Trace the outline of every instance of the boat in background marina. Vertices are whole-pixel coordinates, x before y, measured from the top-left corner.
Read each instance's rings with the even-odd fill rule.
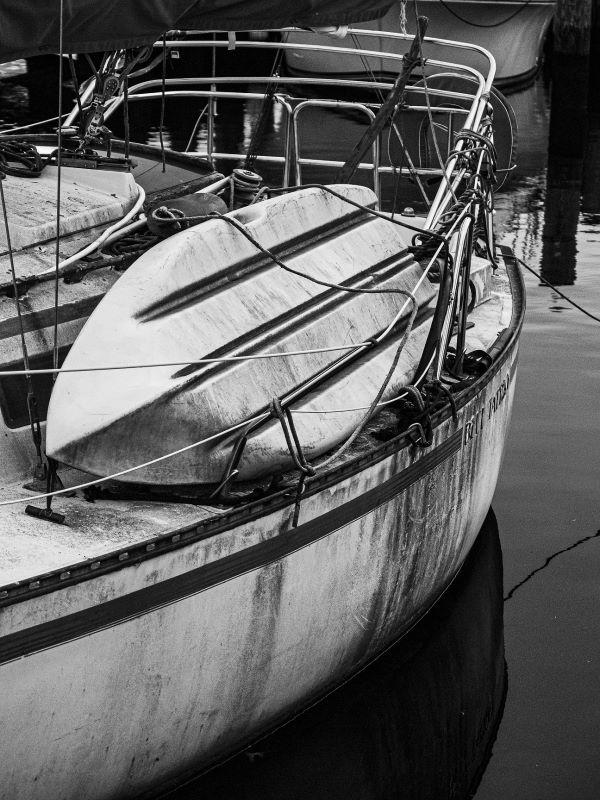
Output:
[[[9,279],[2,285],[0,395],[4,481],[0,494],[0,677],[4,688],[1,799],[60,797],[87,800],[156,794],[183,773],[208,768],[294,715],[369,663],[417,622],[456,577],[488,512],[500,466],[511,410],[524,302],[522,279],[509,249],[495,247],[492,194],[514,165],[508,106],[493,89],[493,58],[484,72],[436,57],[437,39],[404,37],[404,69],[394,82],[280,76],[276,68],[266,75],[212,74],[183,79],[134,77],[152,58],[152,43],[165,23],[166,5],[139,28],[139,3],[121,3],[116,21],[90,1],[85,19],[65,17],[62,41],[65,51],[91,50],[109,39],[113,50],[93,63],[97,74],[57,134],[20,133],[0,137],[5,235],[2,257]],[[159,121],[173,102],[186,102],[194,125],[206,119],[207,153],[192,155],[129,141],[130,118],[150,107]],[[339,114],[339,127],[364,120],[354,147],[332,158],[304,154],[303,124],[323,113]],[[214,118],[234,102],[258,110],[257,124],[235,152],[221,149]],[[326,0],[281,21],[315,25],[383,12],[385,8],[358,1],[342,13]],[[286,42],[218,36],[189,45],[213,51],[266,51],[281,60]],[[169,20],[169,27],[231,27],[220,2]],[[244,27],[250,28],[278,5],[260,0],[244,5]],[[15,16],[9,57],[26,57],[29,46]],[[38,45],[57,51],[56,19],[46,17]],[[264,130],[272,118],[285,131],[280,152],[273,152]],[[118,112],[127,135],[118,142],[106,126]],[[422,49],[427,55],[427,86],[419,67]],[[470,46],[451,43],[457,55]]]
[[[515,90],[532,81],[541,66],[545,41],[551,26],[555,5],[554,0],[523,2],[515,0],[419,0],[418,9],[430,19],[428,30],[430,36],[476,45],[491,53],[496,61],[495,85],[505,90]],[[303,75],[308,74],[358,76],[373,73],[377,75],[393,75],[397,70],[397,64],[384,56],[377,57],[316,51],[306,52],[299,49],[286,52],[286,65],[291,74]],[[395,3],[384,17],[354,27],[361,28],[349,40],[340,39],[340,46],[395,51],[399,45],[394,39],[386,38],[384,33],[414,33],[416,24],[411,6],[402,13],[401,3]],[[307,32],[290,33],[288,41],[300,44],[320,44],[323,40],[323,35]],[[479,71],[485,69],[485,53],[479,53],[473,48],[465,62]],[[451,61],[454,52],[441,46],[438,57]],[[343,36],[345,31],[339,30],[338,35]]]

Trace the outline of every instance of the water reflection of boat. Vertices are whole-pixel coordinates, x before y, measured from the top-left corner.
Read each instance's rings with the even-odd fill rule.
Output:
[[[289,800],[339,800],[395,798],[399,800],[458,800],[472,796],[487,763],[502,715],[506,685],[502,623],[502,560],[495,516],[490,512],[468,559],[452,587],[416,628],[372,666],[298,719],[229,762],[174,792],[174,800],[198,798],[249,800],[285,797]]]
[[[543,47],[554,11],[554,0],[529,2],[492,0],[419,0],[419,10],[430,19],[429,35],[456,41],[468,41],[491,52],[497,63],[496,85],[505,88],[513,88],[531,81],[538,70],[542,60]],[[358,75],[372,71],[376,74],[393,74],[398,68],[390,59],[347,54],[307,53],[297,50],[287,54],[287,66],[295,75],[308,73]],[[381,38],[356,34],[346,46],[374,47],[379,50],[395,52],[397,44],[383,35],[383,31],[399,32],[401,24],[398,3],[382,18],[355,27],[381,33]],[[315,33],[295,33],[290,38],[291,42],[306,43],[319,41]],[[467,63],[476,69],[483,68],[482,54],[472,53]],[[406,32],[414,31],[416,24],[410,7],[406,21]],[[451,48],[442,48],[439,57],[451,61],[453,56]]]
[[[296,145],[300,112],[326,100],[276,91],[283,76],[200,76],[180,91],[166,81],[126,83],[149,49],[132,49],[141,3],[118,3],[119,25],[91,0],[83,17],[67,17],[63,42],[68,53],[109,38],[115,50],[105,54],[59,142],[39,136],[0,139],[6,172],[1,199],[8,201],[4,262],[9,275],[0,307],[4,365],[1,374],[4,484],[1,508],[0,677],[3,688],[3,798],[106,798],[148,790],[196,763],[210,764],[309,704],[370,660],[422,616],[458,572],[489,509],[509,423],[523,306],[523,284],[508,251],[495,249],[492,208],[497,164],[490,105],[493,64],[484,75],[470,71],[469,92],[413,86],[410,94],[430,101],[403,104],[403,74],[386,100],[377,81],[372,103],[331,98],[332,107],[362,115],[369,122],[358,146],[339,161],[300,158]],[[278,166],[281,183],[267,186],[248,168],[206,185],[208,160],[196,158],[203,186],[186,183],[188,156],[165,153],[167,171],[161,171],[161,149],[114,143],[104,123],[135,104],[163,102],[199,103],[198,116],[208,115],[207,155],[215,161]],[[214,103],[228,100],[280,108],[286,134],[283,154],[265,154],[252,134],[241,152],[219,152],[214,141]],[[444,130],[444,156],[418,171],[413,160],[382,166],[376,154],[408,116],[416,115],[417,144],[431,144],[434,114]],[[184,198],[165,196],[132,222],[144,195],[131,160],[139,153],[152,161],[140,177],[183,169]],[[429,209],[422,215],[404,207],[402,177],[427,184]],[[339,169],[337,185],[295,186],[308,165]],[[381,171],[397,179],[398,205],[393,216],[378,210]],[[46,12],[40,49],[57,50],[54,13]],[[29,16],[15,13],[13,53],[20,34],[30,49]],[[161,15],[143,20],[150,42],[172,5],[160,2]],[[243,4],[248,26],[266,9],[264,0]],[[348,181],[359,167],[372,178],[374,190]],[[235,47],[280,50],[279,42],[249,40]],[[45,479],[42,492],[32,487],[31,456]],[[51,392],[45,443],[42,436],[43,402]],[[55,207],[58,174],[68,215]],[[229,50],[228,38],[195,45]],[[413,42],[407,63],[416,67],[419,42]],[[218,2],[212,18],[229,27]],[[302,21],[313,20],[312,1]],[[46,262],[58,250],[54,270]],[[356,2],[366,14],[374,5]]]

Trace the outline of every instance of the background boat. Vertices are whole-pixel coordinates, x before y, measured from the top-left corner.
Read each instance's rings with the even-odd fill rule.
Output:
[[[495,84],[504,89],[513,89],[532,80],[541,65],[544,43],[552,21],[555,3],[534,1],[526,3],[515,0],[445,0],[418,0],[419,12],[430,18],[429,31],[430,36],[462,42],[467,42],[490,51],[496,60],[497,69]],[[287,68],[294,74],[318,73],[327,74],[363,75],[372,72],[376,74],[395,74],[398,65],[383,58],[303,52],[299,50],[286,53]],[[375,31],[401,32],[400,8],[397,2],[383,18],[354,27]],[[357,35],[350,40],[340,39],[340,46],[373,48],[395,52],[399,45],[392,40]],[[298,43],[316,43],[323,38],[314,33],[292,33],[289,40]],[[479,71],[485,66],[484,55],[471,53],[465,62]],[[415,25],[412,7],[407,4],[406,32],[414,33]],[[451,48],[440,48],[440,58],[452,62],[454,54]]]

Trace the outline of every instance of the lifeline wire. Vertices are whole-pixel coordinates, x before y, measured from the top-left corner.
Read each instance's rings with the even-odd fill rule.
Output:
[[[263,414],[237,424],[224,431],[212,435],[204,439],[190,444],[164,455],[160,456],[138,465],[120,471],[111,475],[99,478],[74,486],[32,496],[0,501],[0,507],[38,500],[70,493],[103,483],[108,481],[153,465],[203,445],[211,441],[225,436],[240,428],[244,427],[269,415]]]
[[[254,425],[254,423],[268,419],[270,412],[266,412],[237,424],[225,430],[212,435],[202,440],[195,442],[151,460],[106,476],[73,486],[32,496],[23,497],[0,501],[0,507],[25,503],[71,493],[80,490],[112,480],[164,461],[205,444],[216,439],[223,438],[237,430]],[[378,403],[377,408],[396,402],[409,394],[409,393],[405,390],[389,400]],[[433,360],[433,356],[424,372],[414,383],[416,384],[422,380]],[[358,409],[345,409],[349,410],[365,410],[371,406]]]
[[[600,324],[600,317],[597,316],[583,308],[583,307],[568,297],[552,284],[548,281],[539,273],[521,259],[515,256],[515,260],[540,280],[543,284],[547,286],[557,293],[560,297],[587,316]]]

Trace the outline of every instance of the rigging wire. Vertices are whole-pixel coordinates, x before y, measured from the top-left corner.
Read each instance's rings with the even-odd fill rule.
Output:
[[[0,195],[4,220],[14,297],[15,306],[18,320],[24,369],[21,373],[25,377],[27,389],[27,408],[32,437],[38,460],[38,469],[42,472],[44,467],[42,451],[42,443],[41,426],[38,412],[37,399],[34,392],[28,352],[26,343],[24,325],[19,299],[17,280],[16,276],[5,195],[3,185],[4,174],[0,172]]]
[[[14,133],[27,130],[47,124],[53,123],[59,121],[57,116],[49,118],[43,120],[39,120],[28,124],[5,129],[0,130],[0,141],[4,138],[13,134]],[[61,116],[64,118],[68,117],[70,112],[66,112]]]
[[[127,162],[128,170],[131,170],[130,155],[130,131],[129,108],[129,77],[126,73],[123,79],[123,113],[124,135],[124,157]]]
[[[83,117],[83,110],[81,102],[79,81],[78,80],[74,63],[73,54],[68,54],[69,67],[72,81],[78,110],[80,117]]]
[[[442,173],[442,178],[445,182],[455,203],[458,201],[451,181],[449,177],[446,173],[445,165],[447,164],[442,157],[437,138],[437,134],[432,112],[425,68],[426,60],[423,56],[422,41],[420,37],[418,38],[419,54],[422,71],[422,78],[425,91],[425,98],[429,123],[434,147]],[[414,0],[414,7],[415,23],[418,27],[418,13],[417,0]]]
[[[162,60],[161,83],[161,107],[159,129],[159,135],[162,164],[162,173],[166,172],[166,160],[164,142],[164,125],[165,117],[166,95],[166,34],[163,34],[162,41]]]
[[[391,157],[390,146],[391,132],[393,131],[400,147],[401,155],[401,160],[399,177],[396,179],[396,169],[394,166],[394,173],[396,186],[395,190],[394,205],[394,213],[397,193],[397,185],[401,176],[402,162],[406,159],[407,167],[411,174],[411,176],[418,188],[427,207],[431,207],[431,201],[428,196],[417,170],[416,170],[408,149],[398,128],[394,115],[390,122],[390,128],[387,139],[387,151],[388,159],[393,166],[393,160]],[[363,53],[358,53],[364,68],[373,84],[380,103],[383,104],[385,100],[382,90],[378,87],[376,78],[367,58]],[[357,51],[361,51],[361,47],[357,34],[351,34],[354,46]]]
[[[60,256],[61,183],[62,163],[62,125],[59,124],[57,132],[57,180],[56,203],[56,238],[55,261],[54,304],[53,349],[53,367],[58,367],[59,360],[58,341],[59,311],[59,278]],[[58,92],[58,119],[62,119],[63,87],[63,37],[64,15],[64,0],[59,0],[59,66],[58,77],[59,81]]]

